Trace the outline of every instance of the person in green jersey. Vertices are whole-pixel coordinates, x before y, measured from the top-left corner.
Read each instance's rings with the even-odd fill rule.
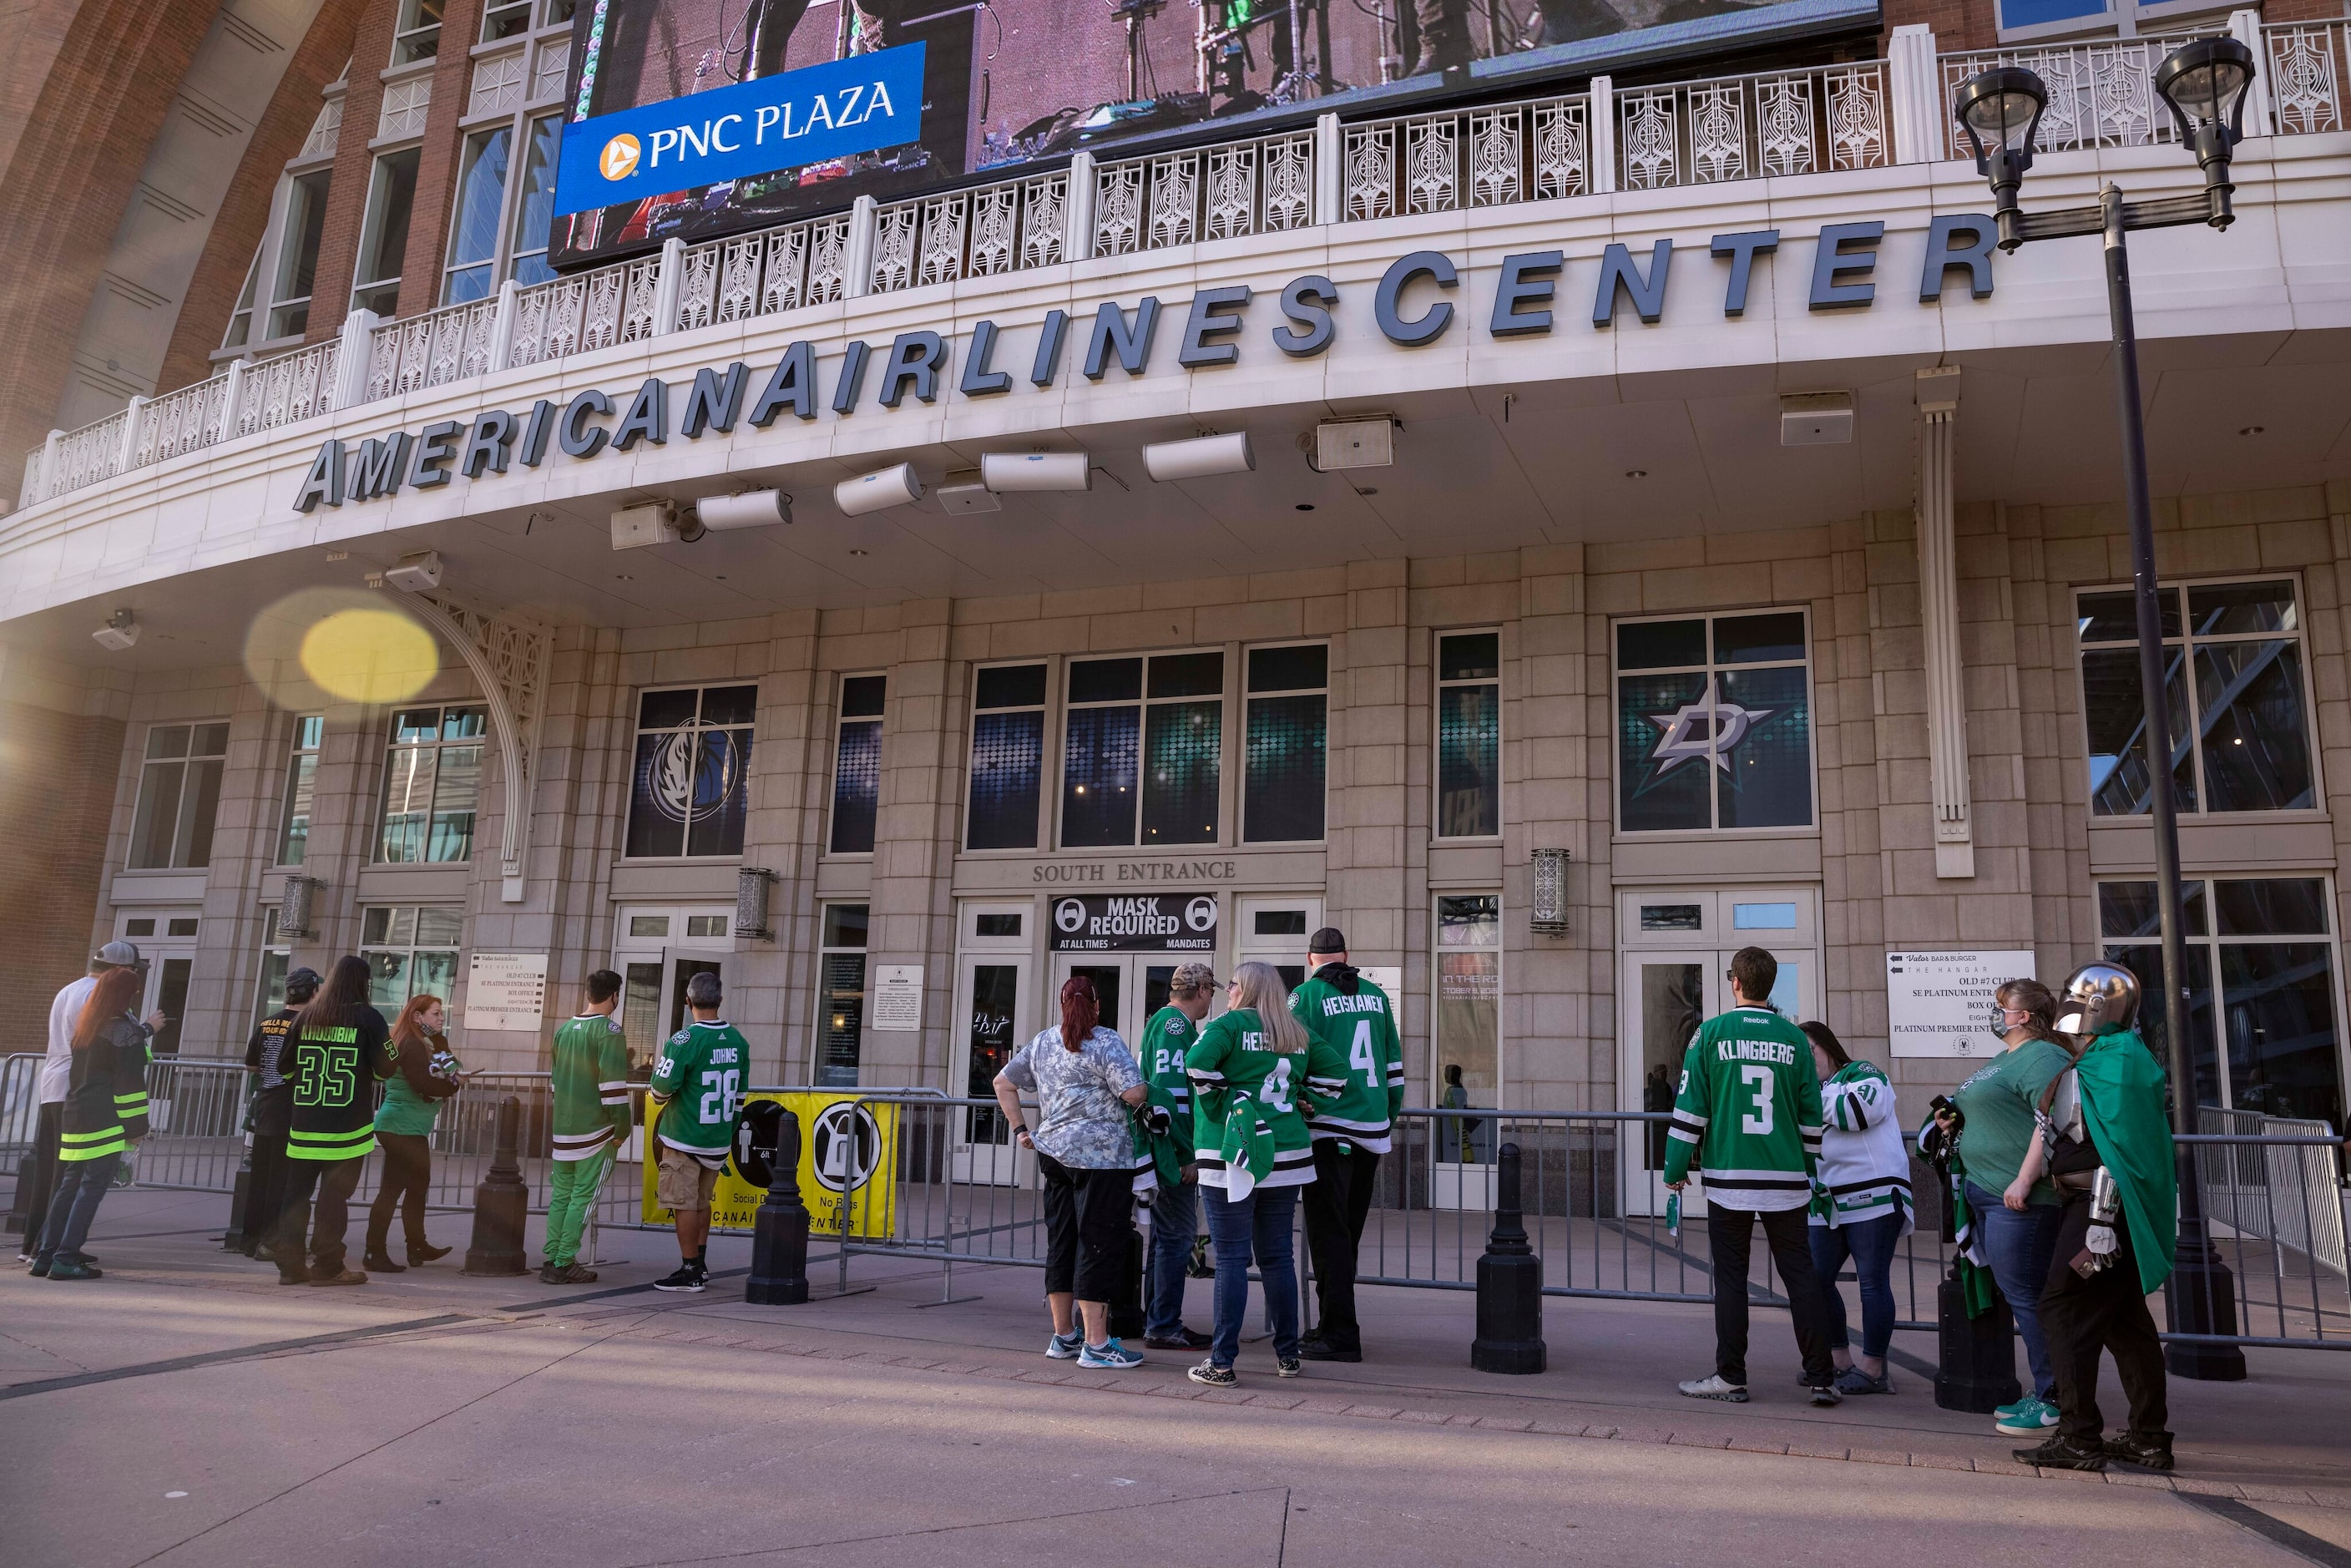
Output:
[[[392,1023],[392,1044],[397,1057],[397,1070],[388,1081],[375,1119],[377,1141],[385,1154],[377,1196],[370,1210],[362,1269],[394,1274],[436,1260],[453,1249],[431,1244],[425,1228],[431,1177],[431,1138],[441,1105],[458,1092],[465,1074],[445,1037],[446,1007],[439,997],[423,992],[410,997]],[[408,1263],[396,1263],[388,1253],[389,1229],[396,1209],[402,1218]]]
[[[1291,1236],[1299,1187],[1315,1180],[1311,1138],[1298,1101],[1307,1074],[1311,1039],[1289,1009],[1288,989],[1272,965],[1252,961],[1238,966],[1227,989],[1230,1010],[1209,1021],[1186,1056],[1195,1111],[1195,1145],[1200,1182],[1216,1261],[1214,1335],[1207,1358],[1187,1371],[1190,1380],[1213,1386],[1231,1386],[1248,1302],[1248,1272],[1253,1261],[1263,1282],[1280,1376],[1293,1377],[1301,1373],[1298,1291]]]
[[[747,1064],[747,1043],[740,1033],[718,1017],[724,993],[716,972],[702,971],[690,978],[685,997],[693,1021],[661,1046],[648,1089],[648,1105],[656,1108],[654,1129],[658,1148],[656,1201],[674,1211],[681,1268],[653,1284],[657,1291],[698,1293],[708,1279],[705,1253],[713,1196],[730,1151],[734,1120]]]
[[[1697,1169],[1706,1187],[1718,1346],[1715,1374],[1678,1385],[1683,1396],[1744,1404],[1749,1398],[1746,1362],[1750,1325],[1749,1284],[1753,1228],[1759,1217],[1789,1305],[1813,1404],[1827,1407],[1842,1403],[1830,1354],[1827,1309],[1807,1235],[1823,1131],[1821,1090],[1809,1037],[1769,1003],[1780,967],[1771,954],[1750,946],[1735,953],[1728,974],[1733,1008],[1700,1025],[1686,1054],[1668,1134],[1665,1182],[1678,1193]]]
[[[1344,933],[1326,925],[1309,940],[1310,977],[1291,997],[1291,1009],[1312,1038],[1308,1079],[1311,1106],[1308,1117],[1316,1175],[1301,1199],[1318,1297],[1318,1327],[1301,1345],[1304,1359],[1352,1363],[1362,1361],[1361,1333],[1355,1312],[1355,1279],[1360,1242],[1374,1192],[1380,1159],[1390,1149],[1393,1118],[1402,1110],[1405,1095],[1404,1066],[1393,1001],[1349,963]]]
[[[1186,1057],[1210,1006],[1216,983],[1209,966],[1196,962],[1179,965],[1169,981],[1169,1003],[1151,1017],[1136,1043],[1147,1086],[1165,1092],[1175,1110],[1170,1127],[1184,1156],[1178,1182],[1160,1181],[1152,1198],[1150,1255],[1147,1270],[1144,1343],[1147,1348],[1185,1351],[1207,1349],[1211,1339],[1183,1322],[1184,1293],[1196,1231],[1197,1166],[1191,1160],[1194,1129]]]
[[[622,982],[617,972],[601,968],[588,976],[586,1009],[558,1030],[553,1045],[550,1082],[553,1102],[550,1191],[545,1257],[538,1279],[548,1284],[587,1283],[599,1278],[595,1270],[580,1266],[577,1257],[586,1218],[631,1131],[630,1061],[623,1032],[615,1016]]]

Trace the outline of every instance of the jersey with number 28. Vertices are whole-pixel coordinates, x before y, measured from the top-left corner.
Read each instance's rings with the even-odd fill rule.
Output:
[[[724,1161],[731,1142],[734,1119],[742,1096],[747,1061],[747,1041],[726,1022],[696,1020],[666,1040],[660,1051],[648,1088],[666,1102],[658,1126],[659,1141],[715,1167]]]
[[[1736,1008],[1704,1022],[1687,1048],[1668,1134],[1665,1180],[1683,1181],[1694,1164],[1700,1171],[1709,1202],[1725,1207],[1758,1211],[1796,1209],[1809,1205],[1823,1131],[1820,1087],[1809,1040],[1795,1024],[1771,1009],[1752,1006]]]

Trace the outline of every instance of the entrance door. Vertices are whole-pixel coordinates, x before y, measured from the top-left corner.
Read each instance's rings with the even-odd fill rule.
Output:
[[[117,919],[117,937],[133,942],[141,951],[141,999],[138,1013],[143,1018],[160,1010],[167,1019],[152,1042],[151,1051],[156,1056],[174,1055],[180,1051],[183,1021],[185,1016],[200,917],[187,915],[125,913]]]
[[[1051,1027],[1059,1022],[1059,998],[1061,986],[1069,977],[1082,977],[1092,981],[1100,1002],[1102,1025],[1117,1032],[1132,1049],[1136,1046],[1138,1035],[1150,1018],[1167,1002],[1173,974],[1180,960],[1171,956],[1153,954],[1063,954],[1055,956],[1052,988],[1040,1028]]]
[[[726,958],[732,950],[731,909],[627,908],[620,913],[613,967],[624,979],[620,1017],[634,1068],[647,1072],[661,1044],[687,1024],[686,988],[694,974],[708,971],[724,977]]]
[[[1734,952],[1751,945],[1771,951],[1781,966],[1771,1002],[1792,1021],[1819,1016],[1818,891],[1808,887],[1725,891],[1676,889],[1620,893],[1620,1109],[1664,1113],[1672,1110],[1685,1052],[1700,1022],[1730,1006],[1726,973]],[[1625,1213],[1660,1214],[1667,1196],[1662,1180],[1667,1138],[1663,1124],[1647,1124],[1618,1139]],[[1704,1199],[1696,1186],[1685,1195],[1685,1207]]]
[[[966,904],[959,911],[956,991],[960,1010],[951,1041],[950,1095],[985,1101],[993,1099],[995,1077],[1011,1055],[1032,1037],[1039,1004],[1035,996],[1031,904]],[[951,1180],[996,1185],[1027,1186],[1033,1176],[1033,1157],[1010,1141],[1011,1127],[998,1108],[971,1105],[955,1113],[950,1151]]]

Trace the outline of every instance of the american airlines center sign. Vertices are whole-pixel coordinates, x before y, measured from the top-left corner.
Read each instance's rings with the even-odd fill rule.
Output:
[[[557,454],[575,462],[748,425],[763,430],[787,413],[799,421],[899,408],[907,396],[933,404],[947,388],[974,400],[1056,386],[1074,359],[1078,373],[1098,383],[1115,367],[1127,377],[1144,376],[1165,339],[1174,338],[1176,364],[1186,372],[1238,363],[1253,335],[1290,359],[1312,359],[1332,347],[1341,309],[1357,308],[1325,275],[1294,277],[1267,303],[1247,284],[1199,289],[1177,312],[1152,295],[1131,306],[1105,300],[1087,321],[1050,309],[1028,364],[1000,363],[998,323],[977,320],[952,364],[947,337],[934,329],[900,331],[885,348],[854,340],[828,365],[809,340],[792,343],[777,363],[758,373],[743,361],[697,371],[691,385],[651,378],[623,395],[590,388],[560,403],[543,398],[520,413],[500,409],[353,443],[332,437],[321,445],[293,501],[298,512],[372,499],[545,464]],[[1422,249],[1399,257],[1385,269],[1368,304],[1381,336],[1405,350],[1434,345],[1457,328],[1461,267],[1444,252]],[[1560,330],[1566,254],[1554,248],[1505,255],[1484,331],[1496,340],[1538,337]],[[1813,312],[1867,308],[1877,302],[1883,221],[1831,224],[1819,229],[1806,302]],[[1662,321],[1677,242],[1662,237],[1641,257],[1621,243],[1605,246],[1589,311],[1593,329],[1610,329],[1627,308],[1645,324]],[[1973,298],[1991,296],[1996,225],[1988,214],[1942,214],[1930,220],[1917,291],[1920,304],[1938,303],[1953,273],[1964,276]],[[1746,312],[1755,260],[1780,249],[1782,232],[1765,228],[1712,235],[1707,251],[1722,278],[1721,315],[1735,319]]]

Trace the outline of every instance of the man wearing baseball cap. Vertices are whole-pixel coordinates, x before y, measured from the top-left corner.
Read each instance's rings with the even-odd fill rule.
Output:
[[[1357,1254],[1374,1193],[1380,1156],[1390,1149],[1393,1119],[1404,1106],[1405,1075],[1394,1004],[1382,989],[1348,964],[1346,937],[1339,929],[1326,925],[1308,939],[1310,976],[1291,995],[1291,1009],[1313,1039],[1308,1066],[1309,1125],[1316,1174],[1301,1202],[1318,1294],[1318,1325],[1301,1348],[1305,1360],[1359,1362],[1363,1359],[1354,1291]]]
[[[255,1077],[248,1123],[253,1137],[246,1203],[241,1226],[242,1249],[247,1257],[259,1257],[268,1232],[283,1209],[287,1173],[286,1153],[295,1086],[286,1071],[293,1064],[285,1055],[286,1041],[298,1010],[315,997],[323,978],[308,967],[294,969],[285,977],[285,1005],[259,1022],[250,1037],[244,1061]]]
[[[1179,1183],[1159,1183],[1151,1202],[1151,1234],[1145,1299],[1145,1346],[1154,1349],[1200,1350],[1209,1347],[1210,1336],[1191,1329],[1183,1322],[1184,1292],[1197,1232],[1197,1166],[1186,1153]],[[1209,965],[1190,961],[1176,967],[1169,981],[1168,1004],[1152,1016],[1135,1044],[1148,1087],[1162,1092],[1172,1103],[1172,1133],[1186,1152],[1192,1148],[1194,1124],[1186,1057],[1218,987]]]
[[[116,940],[104,945],[91,959],[87,975],[68,984],[54,998],[49,1013],[45,1055],[37,1081],[39,1105],[35,1146],[19,1176],[24,1197],[25,1241],[18,1260],[31,1261],[33,1249],[42,1233],[57,1171],[63,1106],[68,1092],[72,1065],[71,1039],[77,1020],[99,976],[111,969],[136,966],[141,961],[138,948],[129,941]],[[163,1015],[157,1013],[146,1020],[151,1029],[161,1028]]]

